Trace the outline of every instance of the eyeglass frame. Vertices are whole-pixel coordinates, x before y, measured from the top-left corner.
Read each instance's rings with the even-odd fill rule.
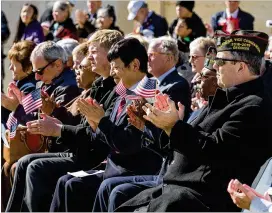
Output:
[[[200,79],[204,81],[212,77],[216,77],[217,76],[209,75],[204,75],[201,71],[200,74]]]
[[[249,62],[241,60],[233,59],[219,58],[215,57],[217,58],[214,58],[214,64],[218,66],[224,66],[225,65],[227,61],[233,62],[237,63],[235,62],[243,62],[247,64],[249,63]]]
[[[44,74],[44,70],[50,65],[59,59],[56,59],[50,62],[45,66],[36,70],[32,70],[32,72],[39,75],[43,75]]]

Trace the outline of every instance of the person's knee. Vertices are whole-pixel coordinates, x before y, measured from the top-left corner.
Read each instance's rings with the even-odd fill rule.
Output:
[[[98,191],[99,194],[103,193],[103,194],[107,192],[109,195],[110,193],[116,185],[114,181],[113,182],[112,178],[110,178],[105,180],[101,183],[101,184]]]
[[[20,158],[17,163],[17,169],[24,169],[26,170],[28,166],[32,161],[33,159],[31,154],[27,155],[26,155]]]
[[[123,184],[118,186],[117,186],[111,191],[109,199],[112,202],[116,202],[116,200],[118,200],[122,197],[126,197],[126,192],[127,194],[129,187],[132,185],[128,184]]]
[[[86,187],[85,186],[83,182],[79,180],[81,179],[77,178],[73,178],[69,180],[68,180],[65,185],[65,187],[66,193],[73,192],[73,193],[76,192],[83,192]]]
[[[65,176],[60,177],[57,182],[57,186],[58,188],[62,187],[65,188],[66,184],[67,183],[69,179],[71,179],[69,175],[65,175]]]
[[[40,174],[41,171],[42,173],[43,168],[41,163],[39,159],[35,160],[29,163],[28,167],[27,165],[26,178],[28,179],[33,178],[38,179],[38,177]]]

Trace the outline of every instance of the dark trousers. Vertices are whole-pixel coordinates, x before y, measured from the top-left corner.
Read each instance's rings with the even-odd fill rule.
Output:
[[[98,189],[100,185],[103,180],[103,173],[84,177],[78,178],[80,177],[75,177],[71,175],[66,175],[60,178],[59,179],[56,186],[55,191],[51,205],[50,212],[91,212],[93,207],[93,203]],[[97,171],[95,170],[91,170],[86,173],[92,174]]]
[[[51,178],[53,171],[55,172],[55,168],[48,168],[42,173],[46,176],[41,179],[46,181],[41,183],[37,178],[41,175],[36,176],[36,174],[32,171],[35,171],[35,168],[40,168],[36,163],[43,159],[53,158],[57,159],[66,158],[72,155],[69,153],[35,153],[37,154],[32,154],[24,156],[17,162],[12,189],[10,197],[7,205],[6,212],[17,212],[21,211],[24,197],[26,189],[28,192],[28,196],[33,196],[29,195],[31,188],[36,187],[35,190],[39,192],[44,188],[48,187],[49,183],[52,179]],[[37,185],[38,182],[41,185]],[[29,188],[26,188],[26,184],[27,186]],[[50,209],[48,207],[47,211]],[[28,182],[25,181],[28,180]],[[33,180],[33,182],[30,181]]]
[[[95,202],[94,203],[93,212],[112,212],[123,203],[130,199],[142,191],[148,188],[154,187],[160,184],[161,180],[160,176],[145,175],[147,176],[135,176],[119,177],[115,177],[104,180],[100,186],[96,196]]]

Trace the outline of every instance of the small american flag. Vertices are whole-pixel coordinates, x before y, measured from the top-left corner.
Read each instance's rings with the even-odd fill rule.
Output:
[[[14,117],[14,113],[12,111],[9,115],[8,119],[6,124],[8,129],[11,129],[12,124],[13,125],[17,125],[17,119]]]
[[[10,127],[10,136],[9,134],[10,139],[13,139],[16,135],[17,124],[13,125]]]
[[[151,98],[155,96],[156,92],[156,79],[148,78],[149,77],[144,77],[140,82],[134,91],[136,94],[144,98]]]
[[[138,95],[134,92],[128,89],[123,85],[123,84],[121,80],[116,87],[116,92],[120,97],[132,100],[140,99],[142,97],[136,96]]]
[[[127,89],[127,93],[126,98],[130,100],[137,100],[142,98],[142,97],[137,95],[136,93],[132,91]]]
[[[116,93],[123,98],[126,96],[126,90],[127,90],[125,86],[123,85],[122,80],[117,84],[116,89]]]
[[[23,107],[26,113],[27,114],[34,111],[35,110],[41,107],[42,105],[41,93],[41,89],[39,88],[29,94],[24,97],[23,96],[22,103]]]

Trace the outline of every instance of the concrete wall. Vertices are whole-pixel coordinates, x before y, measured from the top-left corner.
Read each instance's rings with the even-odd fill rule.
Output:
[[[268,33],[272,32],[267,28],[265,26],[265,21],[272,18],[271,11],[272,5],[272,1],[241,1],[241,8],[249,12],[255,16],[255,29]],[[5,44],[5,52],[6,54],[12,44],[16,30],[21,7],[26,1],[14,1],[2,0],[1,3],[2,9],[6,14],[11,32],[10,40]],[[214,1],[206,1],[200,0],[196,2],[195,12],[204,20],[202,21],[209,23],[212,15],[217,12],[224,9],[224,3],[222,0]],[[127,9],[128,1],[103,1],[103,5],[110,4],[115,6],[117,15],[117,25],[126,33],[131,32],[134,24],[126,19],[128,14]],[[148,0],[149,8],[159,13],[167,18],[168,23],[171,23],[175,16],[175,1],[162,1]],[[51,5],[53,1],[30,1],[38,7],[40,14],[42,14],[45,9]],[[81,0],[77,0],[75,8],[86,9],[86,1]],[[8,59],[5,62],[5,68],[7,75],[6,79],[4,83],[6,85],[11,79],[8,69]]]

